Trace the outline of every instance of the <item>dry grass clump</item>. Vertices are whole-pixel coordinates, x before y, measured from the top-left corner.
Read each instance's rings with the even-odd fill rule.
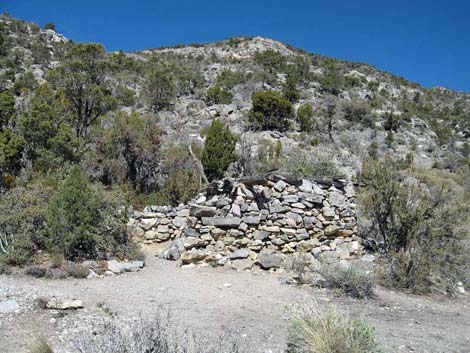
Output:
[[[319,271],[322,277],[320,284],[325,287],[332,289],[337,289],[349,296],[354,298],[361,299],[373,297],[374,293],[375,281],[373,274],[369,271],[366,271],[356,264],[351,264],[348,266],[335,265],[323,266]]]
[[[381,352],[379,345],[376,341],[373,329],[360,320],[353,320],[339,315],[330,309],[323,311],[314,303],[307,302],[297,308],[294,312],[288,329],[287,346],[286,353],[377,353]]]
[[[39,338],[35,338],[31,345],[29,352],[32,353],[54,353],[53,349],[51,347],[46,339],[42,337],[37,337]]]

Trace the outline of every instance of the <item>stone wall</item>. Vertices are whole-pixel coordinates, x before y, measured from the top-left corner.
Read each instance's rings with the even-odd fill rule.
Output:
[[[280,175],[271,174],[266,176],[238,181],[226,180],[212,184],[194,200],[178,207],[160,206],[148,206],[141,212],[136,212],[128,224],[129,232],[134,239],[146,243],[171,241],[159,256],[171,260],[180,260],[183,265],[192,264],[207,264],[232,267],[241,270],[250,269],[255,265],[268,269],[281,267],[285,256],[297,252],[306,252],[318,259],[330,263],[359,257],[363,251],[356,233],[357,229],[355,211],[355,194],[353,185],[343,180],[301,180]]]

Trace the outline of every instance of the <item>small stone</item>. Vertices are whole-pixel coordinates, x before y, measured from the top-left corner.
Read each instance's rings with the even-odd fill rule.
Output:
[[[231,208],[231,212],[234,217],[241,217],[241,213],[240,206],[238,204],[234,203]]]
[[[230,259],[233,260],[240,259],[244,259],[248,257],[249,257],[250,253],[249,250],[245,249],[240,249],[238,250],[237,250],[231,254],[230,255]]]
[[[274,189],[279,192],[281,192],[289,185],[282,180],[280,180],[278,181],[274,184]]]
[[[269,238],[270,233],[268,231],[262,230],[257,230],[256,232],[255,230],[254,236],[253,236],[255,240],[265,240]]]
[[[247,258],[248,259],[241,259],[235,260],[231,262],[231,267],[236,270],[239,271],[243,271],[250,270],[253,266],[253,262],[252,260]]]
[[[336,234],[338,232],[339,228],[338,226],[330,224],[324,230],[325,235],[328,236],[332,236]]]
[[[176,212],[177,217],[189,217],[190,213],[190,210],[186,208],[182,209]]]

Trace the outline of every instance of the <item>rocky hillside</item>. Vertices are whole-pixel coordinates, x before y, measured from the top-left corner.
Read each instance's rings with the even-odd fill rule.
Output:
[[[169,141],[201,144],[205,132],[213,119],[218,118],[238,135],[237,152],[242,158],[229,169],[228,175],[253,174],[274,169],[288,169],[302,173],[302,162],[313,164],[318,171],[326,163],[335,165],[326,172],[354,176],[364,159],[371,155],[403,160],[427,167],[454,169],[465,163],[469,153],[470,125],[470,94],[440,88],[426,89],[405,79],[379,70],[367,64],[343,61],[306,52],[273,40],[260,37],[240,37],[214,43],[158,48],[135,52],[106,52],[103,60],[106,64],[105,79],[115,103],[114,109],[103,112],[101,125],[105,127],[106,116],[114,116],[118,110],[133,111],[155,118],[163,145]],[[30,99],[37,85],[46,81],[54,82],[51,72],[62,63],[73,43],[52,29],[42,29],[33,23],[28,23],[3,15],[0,24],[1,34],[0,85],[2,89],[13,88],[16,93],[16,108],[20,114],[28,111]],[[289,117],[286,129],[269,129],[253,126],[248,117],[254,91],[276,90],[292,102],[295,113]],[[301,111],[307,111],[307,122],[303,121]]]

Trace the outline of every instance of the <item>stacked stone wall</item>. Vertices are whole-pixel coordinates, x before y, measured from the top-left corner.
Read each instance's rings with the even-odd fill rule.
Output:
[[[192,201],[178,207],[162,206],[147,206],[143,212],[136,212],[128,224],[129,232],[133,238],[144,243],[170,242],[160,255],[168,260],[179,260],[183,265],[194,264],[210,264],[216,266],[229,266],[239,270],[245,270],[257,266],[266,269],[281,267],[286,256],[297,252],[310,253],[313,257],[328,263],[332,263],[359,257],[362,252],[361,242],[357,235],[355,191],[353,185],[343,180],[302,180],[280,175],[269,175],[261,177],[236,181],[226,180],[212,184]]]

